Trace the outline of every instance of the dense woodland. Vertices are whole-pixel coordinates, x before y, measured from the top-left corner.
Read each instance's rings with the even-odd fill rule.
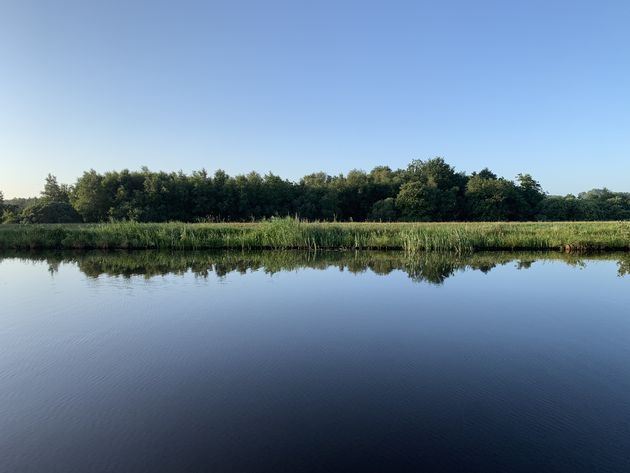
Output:
[[[630,193],[612,192],[606,189],[595,189],[578,195],[548,196],[530,174],[519,174],[514,181],[499,177],[487,168],[469,175],[457,171],[440,157],[424,161],[414,159],[406,169],[393,170],[386,166],[379,166],[368,172],[353,170],[346,175],[331,176],[323,172],[307,175],[295,183],[270,173],[263,176],[255,172],[232,177],[220,170],[210,176],[204,169],[188,175],[181,172],[153,172],[146,168],[139,171],[113,171],[102,174],[92,170],[85,172],[73,185],[59,184],[54,175],[48,175],[40,198],[3,200],[0,191],[0,211],[3,223],[59,223],[125,221],[155,222],[174,221],[251,221],[277,216],[295,216],[304,220],[347,221],[504,221],[621,220],[630,219]]]

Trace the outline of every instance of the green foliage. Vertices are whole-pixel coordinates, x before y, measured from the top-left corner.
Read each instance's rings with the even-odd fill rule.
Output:
[[[204,169],[188,174],[181,172],[154,172],[146,168],[136,171],[127,170],[98,173],[93,170],[87,171],[71,186],[58,183],[56,177],[48,174],[41,199],[14,199],[4,204],[4,210],[8,209],[5,220],[12,221],[27,207],[40,201],[70,203],[85,222],[131,221],[136,222],[249,222],[288,216],[310,221],[356,222],[367,221],[416,221],[420,222],[447,221],[622,220],[630,219],[630,194],[597,189],[575,196],[559,197],[546,195],[537,181],[530,174],[519,174],[515,181],[499,177],[487,168],[467,176],[439,158],[412,161],[406,169],[393,170],[385,166],[377,166],[369,172],[355,169],[347,173],[334,176],[321,172],[309,174],[295,183],[270,173],[263,175],[254,172],[244,175],[230,176],[220,169],[210,176]]]
[[[18,223],[18,219],[17,216],[13,210],[8,208],[4,208],[2,211],[1,222],[3,224],[9,224]]]
[[[503,221],[518,220],[526,215],[526,208],[527,204],[516,185],[511,181],[501,178],[483,177],[482,172],[468,180],[465,196],[468,207],[468,215],[472,221]]]
[[[84,173],[76,182],[71,200],[74,207],[86,222],[94,222],[105,221],[108,217],[108,212],[112,205],[112,200],[111,191],[107,189],[104,184],[104,176],[100,175],[95,170],[91,170]]]
[[[60,185],[57,181],[57,177],[49,173],[46,178],[45,183],[44,189],[41,194],[42,195],[42,199],[51,202],[60,202],[69,203],[71,190],[69,186],[65,185]]]
[[[41,201],[26,208],[19,214],[18,219],[21,223],[78,223],[82,221],[81,217],[75,209],[68,202]]]
[[[545,194],[540,183],[533,179],[533,177],[529,174],[518,174],[517,179],[519,192],[526,207],[522,210],[521,215],[527,220],[534,220],[538,209],[540,205],[545,198]]]
[[[582,213],[580,209],[580,201],[572,195],[569,195],[565,197],[557,196],[550,196],[544,199],[539,205],[537,219],[545,221],[580,220],[582,216]]]
[[[402,185],[396,200],[399,209],[404,220],[417,221],[447,221],[458,220],[461,216],[461,208],[460,203],[466,180],[464,175],[456,173],[454,169],[441,158],[437,158],[426,161],[415,160],[409,165],[406,175],[407,182]]]
[[[374,203],[368,217],[369,221],[376,221],[391,222],[397,220],[398,214],[394,198],[388,196],[388,198],[380,200]]]
[[[537,219],[550,221],[571,220],[575,221],[620,220],[630,220],[630,193],[617,193],[604,189],[593,189],[578,196],[568,195],[564,197],[558,196],[547,196],[541,200],[538,206]]]
[[[0,223],[14,223],[15,221],[14,213],[11,208],[5,206],[4,195],[2,191],[0,191]]]
[[[14,213],[18,213],[25,208],[36,203],[41,199],[35,197],[33,198],[20,198],[6,199],[4,202],[4,210],[9,209]]]

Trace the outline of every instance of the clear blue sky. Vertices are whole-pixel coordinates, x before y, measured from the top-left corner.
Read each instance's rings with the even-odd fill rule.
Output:
[[[570,193],[602,186],[630,192],[630,2],[624,1],[325,1],[161,1],[157,0],[59,1],[3,0],[0,4],[0,185],[6,197],[37,195],[48,172],[56,174],[62,182],[72,182],[84,171],[148,167],[157,170],[225,169],[229,174],[270,171],[292,179],[320,169],[334,174],[356,168],[368,170],[379,164],[402,168],[412,159],[442,156],[459,170],[472,171],[487,167],[511,179],[519,172],[531,172],[550,193]]]

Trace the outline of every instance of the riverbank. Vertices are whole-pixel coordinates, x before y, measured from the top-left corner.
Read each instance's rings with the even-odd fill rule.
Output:
[[[215,223],[211,224],[163,223],[137,223],[133,222],[96,224],[0,225],[0,249],[160,249],[183,250],[220,249],[362,249],[418,251],[446,251],[465,252],[489,250],[548,250],[581,251],[630,250],[630,222],[541,222],[477,223],[466,222],[444,223],[307,223],[289,219],[276,219],[257,223]]]

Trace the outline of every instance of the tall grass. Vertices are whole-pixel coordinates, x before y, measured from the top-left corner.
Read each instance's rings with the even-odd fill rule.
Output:
[[[258,223],[235,224],[137,223],[133,222],[98,224],[32,225],[0,225],[0,249],[159,249],[182,250],[223,249],[367,249],[386,250],[401,249],[408,253],[427,251],[445,251],[461,253],[483,250],[542,250],[549,249],[575,251],[594,250],[630,250],[630,222],[494,223],[308,223],[286,218],[269,220]]]

